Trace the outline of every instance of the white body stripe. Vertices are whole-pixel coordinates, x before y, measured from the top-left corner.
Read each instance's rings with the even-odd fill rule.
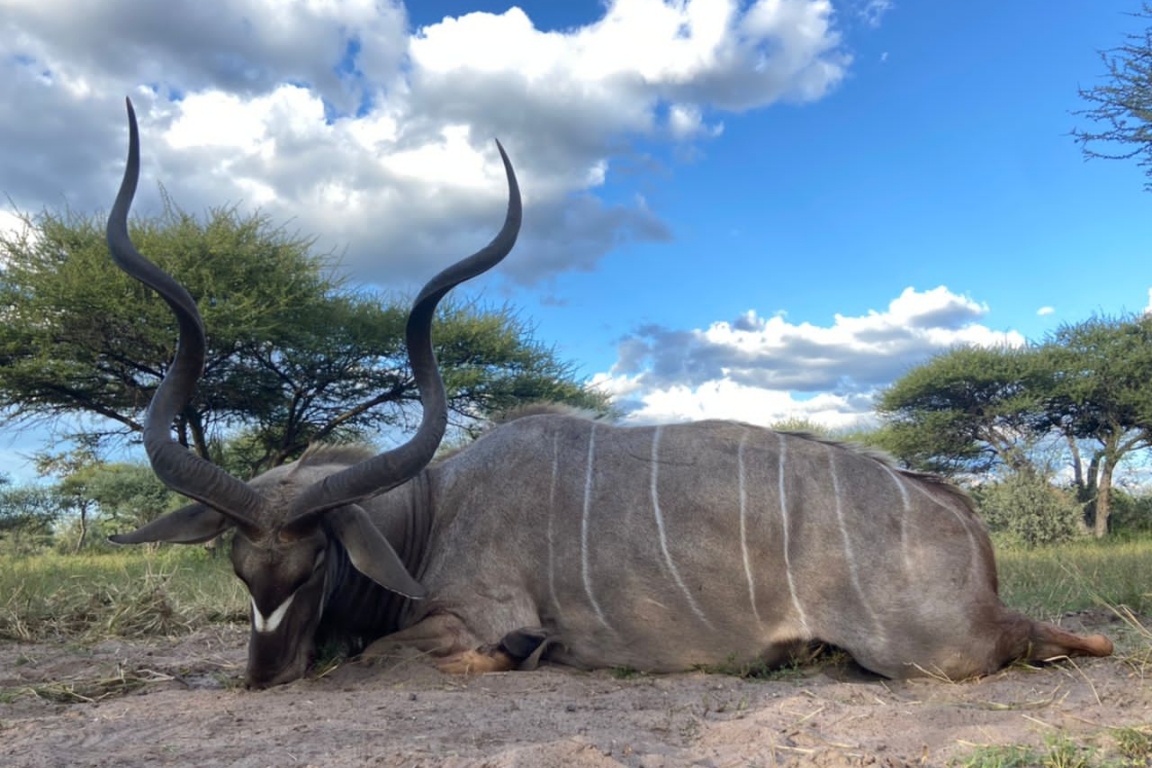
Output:
[[[789,521],[787,507],[786,485],[785,481],[787,446],[785,435],[777,434],[780,446],[779,457],[779,489],[780,509],[783,533],[783,556],[790,595],[798,616],[805,639],[811,639],[812,635],[808,625],[807,618],[799,599],[791,569],[789,549]]]
[[[659,502],[657,483],[659,462],[658,457],[658,449],[662,426],[657,426],[654,430],[652,448],[650,489],[654,513],[659,535],[660,546],[667,566],[672,575],[674,580],[684,594],[690,606],[697,617],[703,623],[711,629],[715,629],[711,623],[703,613],[687,587],[673,561],[668,548],[662,513]]]
[[[868,614],[878,636],[883,639],[885,635],[883,625],[878,618],[862,587],[859,576],[859,569],[851,542],[849,530],[844,516],[841,490],[838,478],[835,460],[837,453],[837,448],[831,445],[826,445],[829,459],[829,469],[835,501],[836,514],[843,541],[845,558],[848,565],[851,582],[859,600],[859,604],[863,606]]]
[[[747,511],[747,495],[745,483],[745,474],[744,451],[749,430],[745,429],[742,434],[738,449],[738,477],[740,540],[750,602],[753,612],[758,623],[762,621],[758,611],[755,590],[755,585],[747,543],[747,527],[746,523]]]
[[[596,426],[593,422],[590,429],[586,470],[585,491],[582,515],[581,534],[581,562],[583,582],[588,599],[602,625],[611,629],[593,593],[590,578],[588,536],[590,510],[593,486],[593,464]]]
[[[278,628],[294,599],[295,593],[290,596],[269,616],[265,618],[257,606],[254,598],[251,599],[253,614],[253,627],[256,632],[265,634],[273,632]]]
[[[911,513],[911,506],[909,497],[904,484],[896,473],[884,463],[880,461],[880,466],[890,475],[900,492],[903,504],[903,513],[900,518],[900,527],[901,549],[906,574],[912,574],[914,565],[911,561],[907,538],[908,517]]]
[[[558,617],[563,614],[555,591],[555,548],[554,541],[555,537],[554,524],[556,495],[559,472],[558,462],[559,440],[559,434],[553,436],[553,459],[551,485],[548,510],[548,524],[547,528],[548,550],[548,580],[550,597]]]

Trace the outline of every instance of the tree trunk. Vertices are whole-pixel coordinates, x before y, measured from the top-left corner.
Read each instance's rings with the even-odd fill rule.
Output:
[[[82,503],[79,507],[79,537],[75,546],[74,553],[79,553],[86,543],[87,530],[88,530],[87,518],[88,504]]]
[[[192,446],[196,454],[207,461],[212,461],[200,413],[189,410],[184,415],[184,419],[189,431],[191,434]]]
[[[1094,534],[1096,538],[1102,538],[1107,535],[1110,511],[1110,491],[1112,483],[1112,476],[1115,466],[1114,461],[1106,456],[1101,465],[1096,495],[1094,527]]]

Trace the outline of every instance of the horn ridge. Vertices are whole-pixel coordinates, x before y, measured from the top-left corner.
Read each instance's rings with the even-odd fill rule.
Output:
[[[431,328],[437,304],[454,287],[487,271],[502,261],[515,245],[522,222],[522,203],[514,168],[498,139],[496,143],[504,166],[509,192],[507,211],[502,228],[488,244],[473,254],[447,267],[427,282],[415,300],[406,327],[406,340],[409,357],[423,406],[421,422],[412,438],[404,444],[328,477],[308,489],[297,499],[295,519],[370,497],[394,488],[419,473],[433,457],[446,431],[448,410],[446,394],[432,344]]]
[[[196,303],[186,289],[173,278],[139,253],[130,239],[128,228],[128,215],[138,184],[140,165],[139,139],[136,115],[130,99],[126,99],[129,127],[129,149],[124,175],[107,223],[106,238],[112,259],[121,270],[159,294],[168,305],[177,320],[179,331],[176,354],[146,410],[143,431],[144,445],[154,472],[171,489],[214,508],[249,530],[260,529],[255,520],[264,505],[262,497],[245,484],[176,442],[171,435],[172,422],[189,401],[204,367],[206,352],[205,331]]]

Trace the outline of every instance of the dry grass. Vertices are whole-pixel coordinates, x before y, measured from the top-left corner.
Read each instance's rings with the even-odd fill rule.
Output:
[[[183,635],[213,623],[247,621],[246,604],[242,585],[232,574],[226,560],[213,560],[199,553],[164,552],[156,554],[119,554],[80,557],[55,555],[1,559],[0,568],[0,639],[30,642],[61,638],[85,642],[110,637],[136,638]]]
[[[148,685],[172,680],[172,676],[149,670],[137,670],[131,673],[119,668],[116,674],[110,676],[80,677],[0,690],[0,702],[14,700],[22,696],[30,696],[50,702],[70,704],[79,703],[92,703],[129,694]]]

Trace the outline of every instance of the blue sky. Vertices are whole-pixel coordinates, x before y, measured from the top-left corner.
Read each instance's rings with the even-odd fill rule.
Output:
[[[356,282],[410,291],[438,268],[483,243],[499,223],[504,194],[490,137],[499,135],[519,171],[527,205],[524,236],[508,261],[471,291],[513,304],[592,381],[614,394],[633,422],[722,416],[767,424],[793,416],[845,427],[868,418],[873,393],[916,363],[956,343],[1018,343],[1092,314],[1144,310],[1152,283],[1145,254],[1152,235],[1144,177],[1132,161],[1085,161],[1068,131],[1085,126],[1076,89],[1103,81],[1098,53],[1141,27],[1138,1],[934,3],[875,0],[524,2],[337,3],[326,5],[227,0],[210,12],[133,0],[103,2],[0,0],[0,191],[21,211],[66,202],[78,210],[105,210],[119,178],[124,143],[122,97],[131,94],[141,114],[145,164],[139,211],[155,210],[159,182],[188,210],[235,201],[293,220],[345,254],[345,268]],[[20,456],[41,446],[43,431],[0,440],[0,472],[26,473]]]

